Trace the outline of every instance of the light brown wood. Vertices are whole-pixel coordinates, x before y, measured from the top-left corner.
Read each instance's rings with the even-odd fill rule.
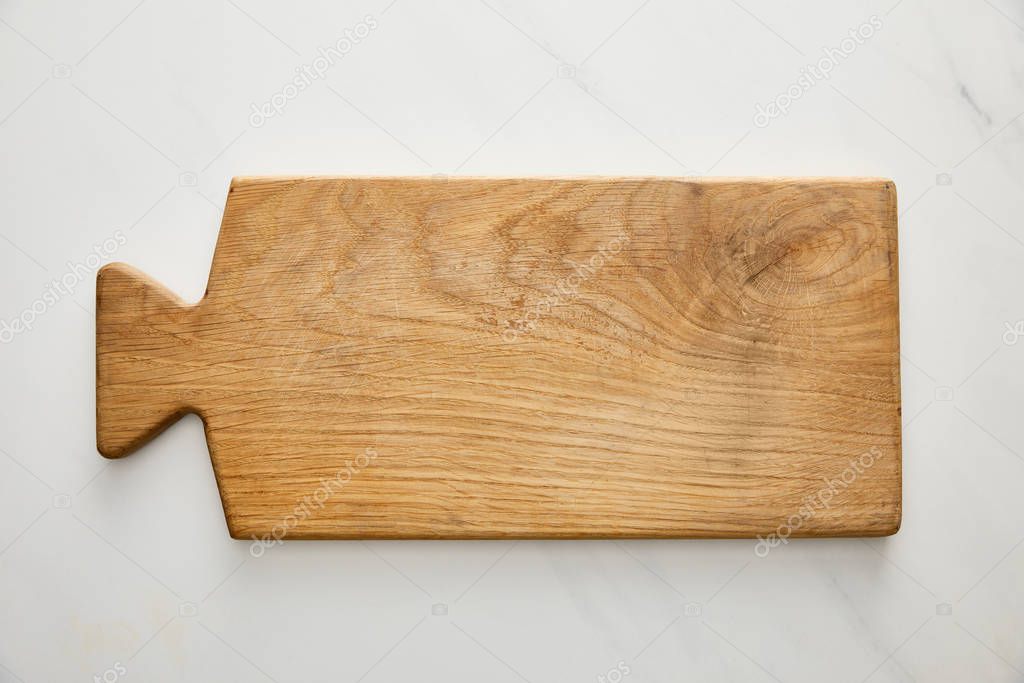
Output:
[[[891,534],[899,528],[901,487],[896,198],[893,182],[880,179],[415,179],[411,178],[239,178],[232,182],[206,296],[190,306],[128,266],[113,264],[99,272],[97,291],[97,430],[99,451],[109,458],[127,455],[187,411],[202,417],[231,536],[238,538],[725,537]]]

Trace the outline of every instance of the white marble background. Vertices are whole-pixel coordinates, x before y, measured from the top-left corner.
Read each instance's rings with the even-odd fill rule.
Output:
[[[449,174],[879,175],[894,178],[900,195],[905,495],[904,529],[891,539],[795,541],[758,559],[752,542],[289,542],[257,558],[227,534],[199,419],[186,418],[137,455],[108,463],[94,451],[93,277],[37,314],[31,328],[0,344],[0,680],[9,681],[585,681],[1024,681],[1024,224],[1024,5],[1018,0],[889,0],[876,2],[448,1],[109,0],[101,3],[0,0],[0,320],[11,321],[112,234],[126,236],[111,257],[135,265],[191,300],[203,293],[229,177],[258,173]],[[321,79],[258,128],[250,125],[251,106],[265,101],[369,14],[377,26]],[[755,106],[772,101],[873,15],[880,27],[765,127],[754,125]]]

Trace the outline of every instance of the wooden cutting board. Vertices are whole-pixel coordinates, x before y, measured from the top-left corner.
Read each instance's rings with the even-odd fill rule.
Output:
[[[188,411],[201,415],[230,533],[235,538],[724,537],[883,535],[897,531],[901,514],[901,476],[896,196],[893,182],[880,179],[719,179],[619,178],[540,179],[279,177],[235,179],[231,185],[206,296],[191,306],[129,266],[112,263],[97,275],[97,430],[99,451],[108,458],[126,456]]]

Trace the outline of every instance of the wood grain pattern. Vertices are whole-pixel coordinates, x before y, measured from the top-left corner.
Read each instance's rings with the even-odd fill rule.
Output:
[[[433,179],[304,177],[236,179],[232,182],[206,295],[197,305],[188,305],[130,267],[115,263],[99,272],[97,292],[97,430],[99,451],[107,457],[125,456],[188,411],[202,417],[231,536],[303,538],[658,537],[753,537],[789,524],[794,536],[891,534],[900,526],[901,486],[896,197],[892,181],[877,179]]]

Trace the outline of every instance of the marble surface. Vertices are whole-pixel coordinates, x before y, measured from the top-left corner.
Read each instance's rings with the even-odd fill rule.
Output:
[[[0,4],[0,204],[0,319],[32,326],[0,336],[0,681],[357,681],[438,680],[549,681],[1024,681],[1024,419],[1024,5],[1010,0],[803,2],[370,1],[277,3],[270,0],[111,0],[101,3],[7,0]],[[199,419],[186,418],[143,451],[122,461],[106,462],[94,450],[93,270],[99,261],[129,261],[190,300],[203,293],[230,176],[284,172],[375,174],[879,175],[895,179],[900,199],[905,495],[904,528],[891,539],[794,541],[758,558],[752,542],[288,542],[254,558],[247,543],[228,538]],[[319,47],[339,51],[325,69]],[[304,73],[309,87],[285,87]]]

